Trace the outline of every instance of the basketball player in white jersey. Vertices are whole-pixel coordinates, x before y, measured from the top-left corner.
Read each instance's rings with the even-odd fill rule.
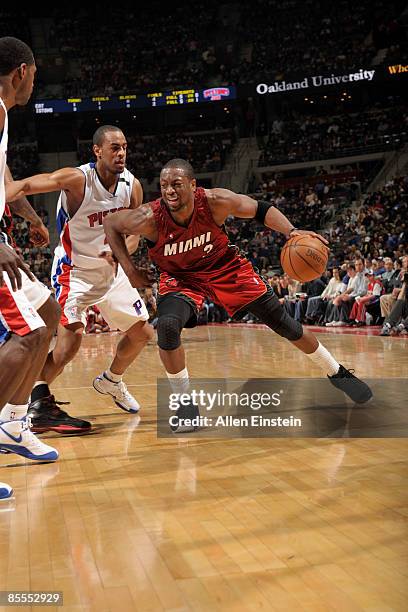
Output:
[[[105,372],[95,378],[93,385],[98,392],[111,395],[118,406],[127,412],[136,413],[140,407],[137,401],[128,391],[121,377],[153,335],[153,329],[148,323],[147,309],[137,290],[132,287],[121,267],[115,270],[102,255],[110,252],[105,237],[103,226],[104,216],[125,208],[135,208],[141,205],[143,196],[141,184],[125,167],[127,146],[126,138],[121,130],[114,126],[99,127],[93,138],[93,150],[97,161],[74,168],[64,168],[49,174],[39,175],[13,183],[13,191],[25,195],[61,190],[57,212],[57,224],[60,235],[60,243],[55,252],[52,275],[52,280],[62,312],[56,347],[49,355],[40,377],[32,392],[30,411],[34,431],[40,432],[52,429],[61,433],[82,433],[91,427],[88,422],[75,419],[79,423],[65,422],[60,423],[58,419],[58,408],[48,386],[62,371],[65,365],[71,361],[79,349],[86,321],[86,307],[96,304],[111,328],[121,330],[124,334],[118,344],[113,362]],[[138,241],[132,237],[127,247],[131,251],[136,248]]]
[[[22,275],[20,270],[34,282],[34,277],[21,259],[4,241],[0,239],[0,408],[3,408],[0,424],[0,451],[17,453],[34,460],[56,460],[59,456],[57,451],[38,440],[30,430],[30,423],[26,416],[30,387],[44,364],[48,349],[50,334],[43,321],[29,302],[22,290]],[[2,37],[0,41],[0,219],[3,215],[5,207],[5,180],[8,137],[8,110],[16,105],[25,105],[31,96],[36,68],[32,51],[24,42],[11,37]],[[10,486],[0,483],[0,498],[7,498],[13,493]],[[9,418],[3,418],[6,411]]]

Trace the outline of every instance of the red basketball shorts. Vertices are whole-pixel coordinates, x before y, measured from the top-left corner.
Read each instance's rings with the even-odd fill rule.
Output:
[[[195,302],[198,311],[200,310],[206,297],[224,307],[231,316],[263,295],[267,290],[265,283],[262,279],[254,270],[250,262],[244,257],[237,255],[226,264],[222,265],[218,269],[207,272],[181,274],[174,277],[164,271],[160,276],[159,295],[163,296],[171,293],[182,293]]]

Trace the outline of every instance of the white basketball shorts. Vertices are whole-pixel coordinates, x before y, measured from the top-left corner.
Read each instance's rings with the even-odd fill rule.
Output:
[[[86,326],[86,309],[90,306],[97,305],[103,317],[111,328],[126,331],[134,324],[139,321],[147,321],[149,317],[145,304],[136,289],[132,287],[122,268],[119,266],[116,276],[112,267],[107,265],[92,269],[79,268],[69,265],[62,260],[55,257],[52,272],[52,282],[56,292],[56,297],[62,309],[61,322],[63,326],[79,322]]]

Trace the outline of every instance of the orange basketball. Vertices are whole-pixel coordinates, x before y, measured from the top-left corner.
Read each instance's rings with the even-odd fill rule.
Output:
[[[321,276],[326,268],[328,260],[328,250],[322,242],[317,238],[307,235],[300,235],[292,238],[287,241],[282,250],[280,259],[283,270],[292,278],[302,282],[310,281]]]

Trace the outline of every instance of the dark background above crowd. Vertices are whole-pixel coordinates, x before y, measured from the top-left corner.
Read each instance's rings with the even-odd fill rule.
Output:
[[[65,97],[107,94],[161,88],[256,82],[267,75],[271,81],[298,74],[305,66],[310,74],[357,69],[401,57],[407,40],[407,16],[403,13],[406,3],[402,0],[362,0],[357,4],[347,0],[334,3],[312,0],[301,2],[297,0],[255,0],[250,3],[203,1],[194,4],[178,3],[167,9],[158,0],[154,0],[138,11],[133,7],[109,5],[109,19],[105,10],[96,10],[92,5],[53,7],[46,14],[39,9],[22,11],[9,8],[0,10],[0,35],[17,35],[35,47],[38,64],[42,68],[37,85],[38,96]]]

